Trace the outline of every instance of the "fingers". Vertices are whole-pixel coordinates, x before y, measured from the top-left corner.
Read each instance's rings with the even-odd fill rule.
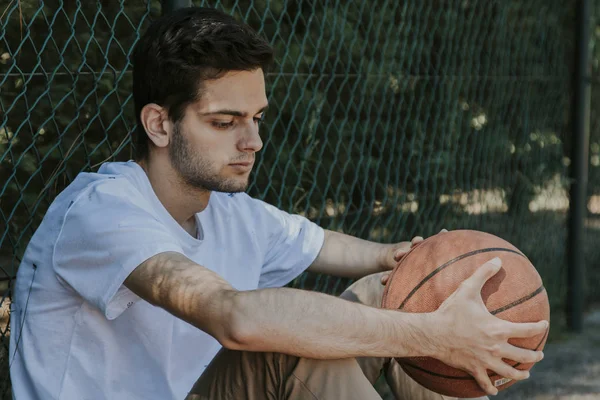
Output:
[[[519,370],[500,360],[497,360],[492,366],[488,367],[491,370],[502,377],[508,378],[514,380],[521,380],[528,379],[530,375],[529,371],[525,371]]]
[[[496,356],[524,364],[535,363],[541,361],[543,358],[543,351],[536,351],[517,347],[512,345],[508,343],[504,343],[499,349],[496,353]],[[502,374],[500,371],[496,371],[497,373]]]
[[[504,378],[508,378],[512,380],[521,380],[528,379],[530,375],[529,371],[523,370],[519,370],[506,363],[499,358],[495,360],[485,369],[478,369],[469,373],[474,377],[481,388],[489,395],[495,395],[498,393],[498,389],[494,385],[487,373],[487,369]],[[505,352],[510,353],[514,351],[507,348]],[[516,355],[516,358],[524,358],[519,355]],[[522,350],[515,347],[511,346],[515,349]],[[529,351],[531,353],[538,353]],[[509,356],[504,358],[510,358]],[[527,361],[519,361],[523,362]]]
[[[510,322],[507,326],[507,332],[504,333],[507,338],[524,338],[531,337],[542,334],[546,333],[549,326],[549,322],[545,320],[533,323],[516,323]]]
[[[381,276],[381,284],[385,286],[389,280],[390,273],[388,273]]]
[[[480,295],[481,290],[487,281],[497,273],[501,268],[502,264],[501,259],[497,257],[482,265],[468,278],[462,283],[467,286],[477,290],[476,294]]]
[[[410,243],[408,242],[402,242],[402,244],[406,244],[406,246],[402,246],[401,248],[397,249],[395,253],[394,254],[394,260],[397,262],[401,260],[402,258],[412,248],[424,241],[424,238],[420,236],[417,236],[412,239]]]
[[[414,246],[418,244],[424,240],[424,238],[420,236],[415,236],[411,241],[411,246]]]
[[[408,242],[404,242],[402,243],[407,243],[407,246],[404,246],[396,250],[396,251],[394,254],[394,260],[397,262],[401,260],[404,255],[410,250],[410,245]]]
[[[496,395],[498,392],[497,388],[495,388],[487,374],[485,369],[477,369],[479,370],[472,371],[471,374],[476,380],[479,386],[489,395]]]
[[[402,242],[402,244],[406,243],[409,245],[408,248],[403,246],[395,251],[394,255],[394,261],[399,262],[406,253],[412,248],[417,246],[423,242],[424,238],[421,236],[416,236],[409,242],[411,243],[406,242]],[[446,229],[442,229],[439,233],[443,233],[448,232]]]

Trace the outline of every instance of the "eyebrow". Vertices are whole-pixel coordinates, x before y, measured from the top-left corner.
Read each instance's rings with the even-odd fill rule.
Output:
[[[245,117],[249,114],[247,113],[235,110],[227,109],[223,109],[219,110],[205,113],[200,113],[201,116],[218,115],[230,115],[240,117]],[[258,114],[264,112],[268,107],[268,105],[267,105],[263,107],[255,114]]]

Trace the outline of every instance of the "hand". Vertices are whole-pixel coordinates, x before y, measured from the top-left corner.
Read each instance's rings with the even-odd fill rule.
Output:
[[[485,283],[501,269],[501,260],[496,258],[480,266],[472,276],[465,280],[455,292],[446,299],[438,309],[432,314],[431,333],[426,333],[429,342],[432,346],[430,355],[449,365],[465,371],[472,375],[487,394],[494,395],[498,392],[488,377],[487,370],[493,371],[501,376],[516,380],[522,380],[529,377],[529,372],[517,370],[503,361],[503,358],[522,363],[538,362],[544,357],[542,352],[519,348],[508,343],[508,339],[531,337],[545,333],[549,325],[548,321],[541,321],[534,323],[514,323],[500,319],[489,313],[481,297],[481,290]]]
[[[388,265],[386,269],[390,270],[394,268],[401,259],[407,254],[409,250],[415,247],[419,244],[424,240],[422,236],[416,236],[409,242],[401,242],[393,246],[389,252],[392,254],[387,256],[387,260],[391,258],[394,262],[388,262]],[[391,271],[381,276],[381,284],[386,285],[389,278]],[[439,233],[443,233],[448,232],[446,229],[442,229]]]

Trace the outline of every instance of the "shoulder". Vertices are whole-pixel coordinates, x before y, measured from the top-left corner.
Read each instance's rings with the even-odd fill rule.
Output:
[[[96,237],[99,232],[109,231],[111,226],[116,226],[138,216],[140,220],[149,220],[147,211],[148,207],[143,204],[147,202],[136,188],[124,177],[85,172],[78,174],[74,180],[56,197],[45,214],[41,223],[31,239],[32,244],[31,249],[52,248],[62,239],[64,241],[66,236],[82,240],[87,236]]]
[[[58,199],[53,215],[54,219],[61,227],[60,237],[65,233],[66,224],[72,229],[80,230],[81,234],[88,233],[93,233],[116,226],[121,226],[133,220],[138,221],[149,221],[156,220],[155,212],[150,202],[132,182],[124,176],[105,174],[82,174],[66,189],[62,199]]]
[[[123,177],[93,173],[83,172],[78,174],[74,180],[54,199],[45,215],[44,219],[62,217],[75,205],[88,204],[107,204],[111,201],[126,201],[130,202],[137,201],[141,198],[141,194],[128,180]]]
[[[150,202],[127,178],[106,176],[95,180],[84,187],[70,198],[63,212],[57,220],[59,226],[53,251],[54,256],[72,253],[73,249],[91,254],[102,253],[118,254],[118,249],[123,247],[140,250],[142,246],[146,246],[150,243],[158,244],[173,240],[171,232],[161,219]]]
[[[140,186],[130,170],[136,172],[130,163],[118,163],[107,163],[102,166],[98,172],[81,172],[77,176],[57,197],[50,208],[59,209],[55,211],[65,211],[75,205],[90,204],[110,206],[111,202],[118,203],[125,203],[143,205],[149,201],[142,193],[138,186]]]
[[[130,207],[146,209],[150,210],[149,200],[126,178],[122,176],[104,176],[88,184],[77,193],[73,195],[70,201],[69,208],[75,206],[79,208],[105,209],[108,211],[117,211],[116,207]]]

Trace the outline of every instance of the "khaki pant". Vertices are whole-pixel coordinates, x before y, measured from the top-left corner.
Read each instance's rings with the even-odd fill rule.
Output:
[[[186,400],[281,400],[285,399],[300,400],[363,400],[382,399],[372,385],[383,374],[397,400],[446,400],[450,398],[425,389],[407,376],[395,360],[382,358],[352,358],[337,360],[314,360],[276,353],[266,353],[234,351],[223,349],[217,355],[193,387]],[[344,299],[375,307],[380,306],[384,287],[380,284],[381,274],[375,274],[364,278],[354,283],[340,296]]]

